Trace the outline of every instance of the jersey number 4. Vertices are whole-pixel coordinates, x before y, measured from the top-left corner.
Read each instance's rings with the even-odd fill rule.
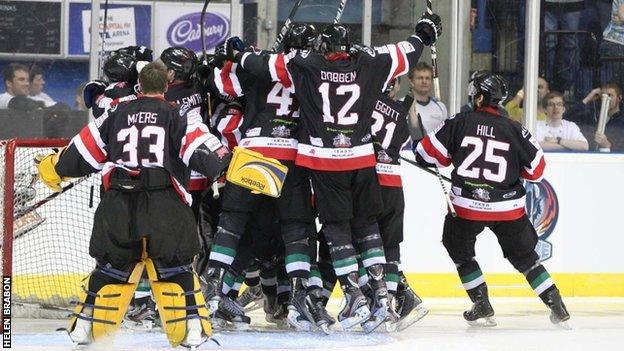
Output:
[[[323,102],[323,121],[329,123],[333,123],[341,125],[355,125],[358,121],[358,112],[350,112],[351,109],[360,96],[360,88],[357,84],[339,85],[336,89],[335,94],[339,96],[350,94],[349,98],[338,112],[336,118],[331,114],[330,97],[330,84],[327,82],[323,82],[320,86],[318,90],[321,94]]]
[[[477,167],[471,167],[474,162],[483,155],[485,143],[485,151],[484,161],[495,164],[499,167],[496,172],[486,168],[483,168],[482,176],[487,180],[495,182],[503,182],[506,176],[507,166],[507,160],[502,156],[493,154],[495,150],[508,151],[511,146],[507,143],[501,142],[487,138],[486,142],[479,138],[470,136],[465,136],[461,143],[461,147],[473,146],[474,148],[457,169],[457,174],[463,177],[478,179],[481,173],[481,168]]]
[[[138,159],[138,155],[139,133],[141,138],[149,140],[149,158],[143,158],[140,160],[142,166],[154,165],[163,166],[165,135],[165,131],[162,127],[156,126],[146,126],[140,130],[134,125],[131,127],[120,130],[117,134],[117,141],[124,142],[123,149],[123,157],[118,162],[130,167],[137,167],[139,164]]]

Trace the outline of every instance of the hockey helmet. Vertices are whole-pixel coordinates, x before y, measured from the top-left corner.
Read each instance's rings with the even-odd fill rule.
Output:
[[[137,62],[135,58],[129,55],[121,53],[113,53],[105,62],[103,66],[103,71],[110,82],[126,82],[132,84],[136,84],[138,77],[138,73],[136,67]]]
[[[483,105],[497,105],[503,103],[508,95],[508,89],[507,84],[504,78],[497,74],[489,73],[485,73],[475,77],[471,82],[471,86],[469,88],[469,95],[472,102],[476,105],[474,99],[481,94],[484,98]]]
[[[125,54],[134,57],[138,61],[146,61],[151,62],[153,59],[152,50],[144,46],[126,46],[128,47],[121,48],[115,51],[115,53]]]
[[[333,24],[325,27],[320,37],[320,50],[322,53],[341,52],[345,52],[349,50],[351,44],[348,30],[345,26],[338,24]]]
[[[284,45],[285,51],[289,51],[292,49],[306,49],[310,50],[315,49],[316,40],[318,36],[316,30],[314,26],[310,24],[293,24],[289,29],[284,38]]]
[[[194,51],[184,47],[170,47],[163,51],[160,57],[161,61],[165,64],[167,68],[172,70],[175,72],[174,79],[187,81],[196,70],[198,60]]]

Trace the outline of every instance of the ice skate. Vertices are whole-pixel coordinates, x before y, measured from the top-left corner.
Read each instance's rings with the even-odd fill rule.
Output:
[[[385,322],[388,316],[388,293],[385,282],[383,279],[383,269],[381,265],[373,265],[367,269],[369,275],[371,279],[369,281],[370,288],[372,292],[372,300],[370,304],[371,316],[366,322],[362,323],[362,327],[365,333],[369,333],[373,331],[383,323]]]
[[[394,329],[397,331],[401,331],[409,327],[427,315],[429,311],[422,303],[422,299],[414,292],[408,284],[404,275],[401,275],[401,279],[398,286],[397,293],[395,297],[395,312],[399,315],[399,320],[394,325]]]
[[[242,294],[237,298],[237,302],[244,307],[246,312],[250,312],[263,307],[262,303],[263,301],[263,295],[261,285],[251,286],[244,290]]]
[[[323,303],[322,296],[322,289],[314,289],[309,292],[307,297],[306,302],[311,313],[313,317],[316,327],[320,329],[324,333],[328,335],[332,333],[330,327],[335,323],[335,319],[329,315]]]
[[[180,345],[187,348],[190,350],[195,350],[201,345],[209,339],[203,334],[203,330],[201,325],[201,321],[198,319],[191,319],[187,321],[187,332],[185,340]]]
[[[371,313],[368,307],[366,298],[357,286],[357,273],[353,273],[350,273],[348,279],[350,284],[342,286],[344,294],[343,306],[338,315],[338,319],[341,325],[344,330],[349,330],[354,326],[366,321],[370,317]]]
[[[69,336],[74,344],[74,347],[79,347],[91,344],[93,342],[92,333],[92,322],[88,320],[83,319],[79,317],[76,321],[74,328],[70,333],[69,331]]]
[[[547,304],[551,311],[550,317],[550,321],[555,325],[561,328],[566,329],[571,329],[567,321],[570,319],[570,316],[565,305],[562,300],[559,290],[556,288],[547,293]]]
[[[241,330],[249,330],[250,318],[246,316],[243,307],[238,304],[238,303],[227,296],[221,296],[218,302],[218,307],[215,312],[211,316],[211,321],[214,328]]]
[[[123,326],[129,329],[139,331],[149,331],[160,326],[160,320],[155,302],[152,300],[151,296],[146,296],[141,298],[135,299],[128,311],[122,323]]]
[[[275,318],[275,313],[276,313],[278,309],[277,296],[275,295],[268,294],[264,294],[263,303],[263,309],[265,313],[265,320],[269,323],[277,324],[277,321]]]
[[[290,329],[290,325],[287,318],[289,310],[288,309],[288,304],[286,303],[279,304],[279,302],[277,308],[273,316],[273,320],[274,320],[277,327],[284,330]]]
[[[306,304],[306,288],[304,280],[301,278],[291,278],[291,288],[287,319],[290,325],[294,327],[298,331],[311,331],[314,327],[312,314],[310,312]]]

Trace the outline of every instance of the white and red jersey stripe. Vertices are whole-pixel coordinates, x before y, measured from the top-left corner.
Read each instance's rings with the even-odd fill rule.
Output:
[[[349,148],[333,148],[319,147],[299,142],[298,147],[296,161],[296,165],[316,170],[329,171],[345,171],[361,169],[371,167],[375,167],[376,163],[374,152],[373,144],[369,143]]]
[[[431,132],[424,138],[418,143],[416,151],[423,159],[429,163],[437,165],[439,167],[445,167],[450,165],[452,160],[450,155],[448,151],[444,145],[436,138],[435,132]]]
[[[385,90],[389,83],[398,77],[407,74],[410,69],[410,66],[407,54],[415,51],[414,46],[408,41],[402,41],[395,44],[390,44],[374,48],[377,53],[381,55],[386,54],[391,56],[391,66],[382,91]],[[413,36],[417,40],[421,40],[417,37]]]
[[[381,163],[378,162],[376,165],[376,171],[380,185],[382,186],[395,187],[402,187],[401,168],[401,164]]]
[[[260,152],[263,156],[273,158],[280,160],[285,160],[294,161],[297,155],[298,143],[297,139],[286,138],[260,137],[244,138],[240,141],[240,146],[241,146],[254,151]]]
[[[236,73],[237,68],[239,64],[229,61],[227,61],[221,69],[217,68],[214,69],[214,82],[216,86],[220,93],[233,97],[240,97],[244,95],[239,79]]]
[[[458,217],[471,220],[480,221],[508,221],[517,219],[521,217],[525,214],[525,195],[519,198],[503,201],[489,202],[485,202],[474,199],[463,197],[456,194],[461,193],[461,189],[454,186],[450,193],[450,197]]]
[[[536,145],[537,152],[534,158],[531,162],[530,166],[523,168],[520,174],[522,178],[532,182],[539,182],[542,180],[544,171],[546,165],[543,152],[541,148],[535,139],[531,136],[530,140],[531,144]]]

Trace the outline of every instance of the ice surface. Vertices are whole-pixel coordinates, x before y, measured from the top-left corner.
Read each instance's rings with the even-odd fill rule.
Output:
[[[319,333],[300,333],[269,330],[260,311],[251,313],[252,323],[264,328],[262,332],[217,332],[214,337],[221,343],[221,347],[209,342],[201,346],[200,350],[216,349],[221,350],[372,350],[376,351],[421,350],[555,350],[559,351],[576,350],[624,350],[624,298],[569,298],[565,300],[572,317],[570,321],[571,330],[562,330],[549,323],[548,311],[537,298],[497,298],[491,300],[496,312],[497,327],[485,329],[469,328],[461,316],[462,311],[469,306],[469,299],[460,299],[424,299],[430,310],[429,315],[411,327],[400,333],[374,333],[366,336],[360,332],[346,332],[338,331],[328,337]],[[56,328],[65,326],[65,321],[15,319],[13,323],[12,345],[14,350],[71,350],[72,346],[66,334],[55,332]],[[91,348],[87,350],[107,350],[134,351],[171,350],[162,332],[131,332],[123,329],[117,337],[113,346],[106,348]],[[336,312],[338,301],[332,301],[330,310]]]

